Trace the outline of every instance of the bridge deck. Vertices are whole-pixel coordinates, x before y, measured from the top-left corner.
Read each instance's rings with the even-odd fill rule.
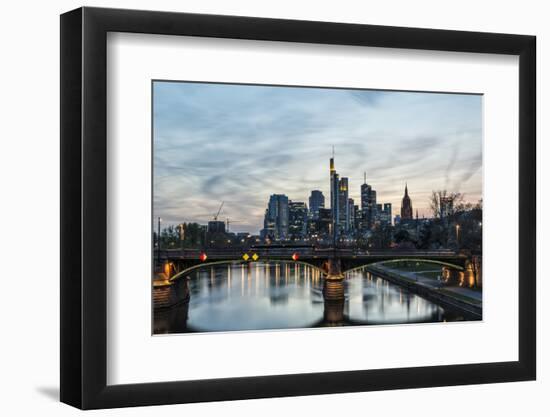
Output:
[[[207,254],[208,259],[233,259],[238,260],[242,258],[245,253],[249,255],[256,254],[260,257],[277,258],[291,258],[293,254],[297,254],[301,259],[306,258],[324,258],[331,257],[364,259],[379,258],[395,259],[398,258],[414,258],[437,259],[441,258],[450,259],[467,259],[466,255],[456,253],[452,251],[405,251],[401,250],[383,251],[362,251],[343,249],[308,249],[308,250],[288,248],[289,249],[261,249],[252,248],[248,249],[231,250],[221,249],[208,249],[203,252]],[[163,250],[161,253],[161,258],[166,259],[198,259],[200,255],[203,251],[197,250]]]
[[[340,273],[376,263],[401,260],[412,260],[433,262],[449,267],[464,270],[468,257],[451,251],[405,251],[401,250],[381,251],[362,251],[346,249],[337,249],[295,248],[291,247],[283,248],[270,248],[230,249],[214,249],[205,251],[207,258],[200,258],[201,252],[197,250],[169,250],[161,251],[161,263],[172,262],[176,265],[175,273],[179,276],[199,266],[223,262],[280,261],[292,262],[297,260],[301,263],[307,263],[328,273],[335,258],[338,263],[336,270]],[[299,256],[293,258],[294,253]],[[244,259],[245,254],[249,255]]]

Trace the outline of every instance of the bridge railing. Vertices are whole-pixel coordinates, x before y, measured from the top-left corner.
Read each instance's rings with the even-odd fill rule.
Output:
[[[326,257],[330,256],[349,257],[410,257],[414,256],[419,257],[451,257],[464,258],[465,255],[449,250],[414,251],[398,249],[384,250],[366,250],[342,248],[331,249],[321,248],[307,248],[277,247],[275,248],[253,248],[246,250],[239,248],[221,248],[209,249],[204,251],[210,259],[240,259],[246,252],[250,257],[254,252],[260,257],[286,257],[290,258],[295,253],[302,257]],[[196,249],[169,249],[161,251],[161,259],[198,259],[203,251]]]

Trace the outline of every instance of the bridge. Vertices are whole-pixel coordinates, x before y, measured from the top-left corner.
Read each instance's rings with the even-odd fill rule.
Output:
[[[177,249],[160,250],[158,260],[163,266],[165,276],[172,280],[186,275],[195,269],[200,267],[230,262],[279,262],[283,261],[303,263],[319,269],[326,280],[340,280],[344,278],[345,272],[374,263],[408,261],[428,262],[440,265],[463,272],[470,260],[466,255],[447,250],[425,251],[394,249],[372,251],[344,248],[319,248],[312,246],[279,245],[275,246],[262,245],[257,247],[243,248],[215,248],[203,250]]]

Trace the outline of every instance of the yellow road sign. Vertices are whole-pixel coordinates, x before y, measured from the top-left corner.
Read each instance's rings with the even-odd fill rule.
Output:
[[[247,260],[251,257],[246,253],[241,257],[246,261],[249,261]]]
[[[255,262],[256,261],[260,258],[259,257],[255,252],[252,256],[252,258]]]

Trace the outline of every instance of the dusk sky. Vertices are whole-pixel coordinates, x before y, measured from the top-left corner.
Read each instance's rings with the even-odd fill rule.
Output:
[[[232,232],[244,231],[257,234],[263,226],[264,213],[271,194],[286,194],[290,200],[307,202],[312,189],[320,189],[325,196],[325,206],[329,207],[329,160],[334,144],[336,171],[343,177],[349,177],[350,197],[360,206],[360,188],[365,170],[368,182],[377,192],[377,203],[393,203],[393,216],[399,214],[404,188],[407,182],[414,212],[418,209],[419,216],[431,217],[429,197],[433,189],[465,193],[465,201],[478,202],[482,191],[482,95],[470,95],[358,90],[280,87],[176,82],[154,82],[154,139],[154,216],[160,216],[166,225],[187,222],[207,223],[225,200],[219,219],[236,221],[229,226]]]

